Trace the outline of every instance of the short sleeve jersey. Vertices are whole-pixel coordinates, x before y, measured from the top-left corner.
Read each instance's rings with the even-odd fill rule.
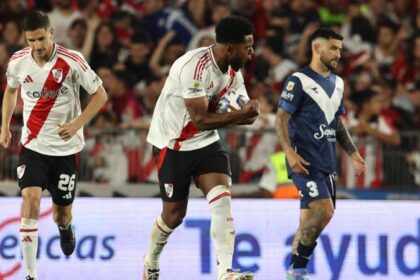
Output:
[[[36,64],[31,53],[31,48],[26,48],[17,52],[10,58],[6,75],[8,86],[12,88],[20,88],[20,93],[24,104],[23,113],[24,124],[22,128],[21,144],[27,148],[45,155],[60,156],[74,154],[82,150],[84,143],[84,137],[82,128],[67,142],[60,138],[58,134],[58,125],[69,122],[81,114],[81,109],[79,93],[81,86],[90,94],[95,93],[102,82],[90,67],[80,53],[55,44],[52,56],[48,62],[42,67]]]
[[[336,172],[336,157],[335,153],[336,129],[339,116],[345,113],[343,102],[343,94],[344,84],[342,79],[334,74],[330,73],[327,77],[322,76],[314,71],[308,66],[291,75],[286,82],[278,106],[293,115],[290,120],[288,130],[292,145],[296,152],[306,160],[310,162],[310,167],[330,174]],[[288,165],[289,175],[293,172]]]
[[[210,47],[199,48],[188,52],[176,60],[171,68],[167,79],[157,102],[153,115],[147,139],[148,142],[161,149],[165,147],[175,150],[186,151],[200,149],[220,139],[217,130],[212,130],[198,131],[194,125],[188,112],[185,104],[184,99],[203,97],[207,98],[209,102],[208,112],[215,112],[216,105],[222,96],[227,92],[233,90],[237,91],[247,96],[243,77],[240,71],[236,72],[229,67],[227,73],[223,73],[216,63],[210,45]]]

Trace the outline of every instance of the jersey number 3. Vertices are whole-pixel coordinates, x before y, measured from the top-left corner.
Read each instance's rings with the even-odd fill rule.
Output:
[[[319,191],[318,191],[316,182],[314,181],[311,181],[307,182],[306,186],[310,189],[309,194],[311,197],[315,197],[319,195]]]
[[[71,176],[70,176],[66,174],[61,174],[60,176],[60,180],[58,184],[58,189],[65,192],[72,192],[75,186],[75,174],[74,174]]]

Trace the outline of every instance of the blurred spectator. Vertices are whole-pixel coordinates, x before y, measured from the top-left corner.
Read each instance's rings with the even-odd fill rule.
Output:
[[[383,186],[383,158],[382,143],[386,143],[392,145],[399,145],[401,140],[398,132],[387,117],[381,113],[386,102],[385,97],[377,90],[368,89],[352,97],[356,104],[360,104],[358,112],[348,112],[344,119],[346,124],[361,155],[365,160],[367,165],[367,171],[362,175],[357,178],[350,167],[351,163],[349,159],[344,156],[342,160],[342,175],[344,185],[350,188],[379,188]]]
[[[23,19],[27,12],[27,7],[24,6],[24,1],[10,0],[2,0],[0,4],[2,9],[0,11],[1,11],[0,18],[0,26],[6,22],[11,21],[19,22]]]
[[[151,43],[147,33],[143,32],[139,32],[134,34],[129,48],[128,55],[124,62],[124,68],[129,77],[131,83],[136,84],[144,80],[148,77],[150,73],[149,66],[149,62]]]
[[[398,27],[392,20],[385,19],[379,24],[378,28],[377,43],[373,50],[373,57],[374,61],[371,61],[376,64],[375,66],[380,73],[380,77],[388,80],[392,80],[392,66],[394,62],[397,55],[397,49],[401,41],[405,39],[405,31],[398,32]]]
[[[84,50],[84,46],[85,44],[88,27],[86,22],[84,19],[80,18],[72,22],[69,29],[69,40],[68,47],[75,50],[80,52],[83,54]]]
[[[183,2],[183,3],[180,8],[184,11],[185,15],[190,19],[197,28],[203,28],[207,26],[208,25],[208,21],[209,19],[207,18],[209,5],[213,5],[214,4],[210,2],[212,1],[202,0],[183,0],[178,2]]]
[[[420,187],[420,144],[419,146],[420,141],[419,140],[417,146],[415,150],[411,152],[406,155],[406,160],[409,165],[411,174],[412,174],[414,178],[414,182],[417,187]]]
[[[157,42],[170,30],[174,30],[177,35],[177,39],[181,41],[186,46],[192,37],[198,30],[194,24],[185,14],[182,10],[173,7],[165,6],[164,0],[144,0],[145,7],[147,16],[141,24],[149,33],[153,41]]]
[[[177,33],[172,30],[166,33],[160,40],[151,57],[149,63],[149,67],[153,75],[160,76],[164,76],[168,74],[170,68],[175,61],[180,56],[185,53],[185,45],[180,41],[178,39]]]
[[[283,38],[279,35],[274,35],[266,38],[262,53],[262,57],[269,65],[268,80],[266,81],[270,84],[276,84],[280,85],[287,76],[298,69],[298,65],[293,61],[286,57],[283,48]],[[276,87],[280,89],[280,86]]]
[[[145,115],[151,119],[152,114],[159,96],[166,80],[166,76],[162,76],[162,77],[150,75],[147,79],[146,82],[145,88],[138,90],[138,95],[137,93],[140,103],[142,104],[146,111]]]
[[[109,97],[109,102],[113,113],[115,114],[117,122],[120,126],[126,127],[130,127],[133,121],[139,118],[143,115],[144,109],[140,105],[137,100],[134,92],[131,88],[127,81],[127,76],[125,72],[117,71],[113,71],[108,68],[100,68],[96,71],[103,81],[103,85],[107,92]]]
[[[267,90],[259,97],[260,105],[260,113],[255,122],[251,125],[245,127],[250,130],[245,133],[245,145],[240,149],[240,153],[243,163],[243,171],[240,177],[240,182],[245,183],[257,178],[261,177],[263,171],[269,157],[279,148],[277,142],[277,137],[274,133],[260,132],[260,130],[269,129],[274,129],[277,106],[279,95],[272,91]]]
[[[93,157],[93,176],[95,181],[118,186],[127,182],[128,176],[128,160],[124,153],[123,142],[122,138],[112,134],[111,132],[103,131],[97,135],[96,140],[92,148],[91,153]],[[96,118],[96,125],[97,125],[103,128],[112,128],[116,123],[110,114],[102,113]]]
[[[326,1],[322,1],[323,5],[319,7],[318,11],[320,16],[321,23],[324,25],[329,25],[336,24],[341,25],[344,23],[345,19],[345,13],[344,11],[345,7],[341,1],[335,0],[324,0]]]
[[[1,37],[1,41],[5,44],[9,54],[11,54],[23,48],[24,44],[24,42],[22,34],[21,29],[18,23],[14,21],[9,21],[5,23],[3,28]]]
[[[54,38],[56,43],[64,46],[68,47],[70,42],[68,36],[70,27],[73,21],[77,18],[81,18],[81,13],[77,10],[73,9],[71,0],[52,0],[53,7],[52,11],[48,13],[50,19],[51,25],[54,30]]]
[[[212,25],[206,28],[202,29],[195,34],[190,41],[188,47],[188,51],[199,47],[209,46],[215,42],[215,24],[225,17],[230,15],[230,11],[229,6],[225,1],[221,0],[213,1],[211,8],[211,19]]]
[[[107,67],[112,69],[119,61],[120,45],[117,40],[116,33],[114,27],[110,23],[102,22],[96,29],[94,37],[94,41],[90,55],[90,64],[92,69],[95,70],[101,67]]]
[[[300,198],[299,192],[296,187],[288,177],[286,163],[286,157],[284,152],[278,152],[270,156],[268,163],[266,163],[262,176],[258,183],[259,188],[256,192],[247,193],[233,194],[233,197],[244,198],[277,198],[281,199],[290,198]]]

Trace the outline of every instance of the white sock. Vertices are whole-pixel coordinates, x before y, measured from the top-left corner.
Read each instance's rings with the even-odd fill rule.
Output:
[[[212,211],[211,228],[211,236],[215,246],[217,261],[218,279],[225,274],[227,270],[232,268],[232,262],[235,238],[235,232],[231,210],[231,197],[229,189],[226,186],[220,185],[213,188],[206,196]]]
[[[21,245],[24,262],[25,267],[28,275],[36,279],[37,279],[36,266],[36,261],[38,246],[38,235],[37,220],[31,219],[22,218],[20,228],[20,235]]]
[[[145,256],[145,259],[149,262],[155,262],[155,263],[159,262],[159,258],[162,251],[168,240],[169,236],[173,231],[173,229],[170,229],[165,223],[160,214],[157,218],[156,222],[153,223],[149,242],[149,246],[148,251]]]

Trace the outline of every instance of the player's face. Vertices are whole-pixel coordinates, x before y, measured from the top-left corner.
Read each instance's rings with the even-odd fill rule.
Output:
[[[33,31],[25,31],[25,37],[27,42],[30,48],[32,48],[33,55],[35,59],[44,60],[48,60],[52,52],[53,46],[53,33],[52,29],[39,28]]]
[[[250,61],[254,52],[253,47],[254,43],[253,36],[248,34],[245,38],[244,42],[237,44],[232,45],[232,51],[231,55],[229,59],[229,65],[236,71],[243,67],[246,62]]]
[[[331,39],[330,39],[324,43],[321,47],[320,58],[321,63],[323,63],[329,70],[333,70],[334,69],[338,66],[338,62],[341,56],[342,42],[341,40]]]

